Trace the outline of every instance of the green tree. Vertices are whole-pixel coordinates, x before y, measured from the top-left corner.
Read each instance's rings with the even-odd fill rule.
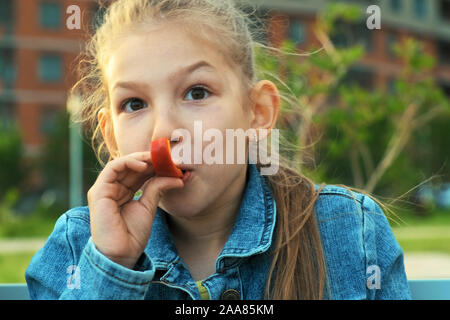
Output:
[[[23,161],[24,150],[20,133],[17,124],[7,125],[0,121],[0,200],[8,188],[20,188],[28,172],[26,165]]]
[[[69,129],[68,125],[69,121],[69,115],[63,110],[56,115],[55,120],[51,129],[45,137],[45,143],[42,150],[42,154],[39,160],[39,168],[42,173],[44,189],[49,190],[53,190],[57,196],[57,200],[64,208],[68,208],[68,192],[69,170]],[[59,215],[60,213],[54,213]]]
[[[44,188],[47,190],[53,190],[57,195],[57,202],[62,206],[63,210],[67,210],[69,205],[69,189],[70,157],[70,141],[69,137],[70,115],[66,110],[61,110],[57,116],[54,125],[49,133],[46,137],[46,142],[43,148],[42,155],[39,162],[39,166],[44,178]],[[83,146],[83,179],[84,195],[95,180],[99,171],[99,167],[94,154],[88,143],[84,141]],[[55,216],[59,216],[62,212],[55,212]]]
[[[288,146],[287,156],[299,163],[301,170],[308,172],[313,178],[331,183],[344,183],[371,192],[384,190],[386,194],[404,192],[423,180],[424,176],[432,175],[431,168],[422,167],[423,171],[417,170],[417,161],[414,157],[423,146],[433,144],[431,138],[420,134],[437,121],[450,121],[450,105],[448,99],[433,79],[432,72],[435,65],[434,59],[425,53],[418,40],[410,39],[396,45],[394,49],[401,61],[402,71],[393,83],[393,90],[389,91],[384,88],[369,88],[347,81],[350,67],[358,63],[365,53],[364,45],[356,43],[345,46],[336,46],[332,41],[336,23],[357,23],[361,18],[359,8],[344,4],[332,4],[318,18],[314,33],[322,46],[310,48],[307,53],[299,53],[293,42],[287,40],[283,42],[279,51],[266,51],[256,47],[256,62],[261,69],[260,77],[270,77],[277,83],[283,98],[280,115],[279,126]],[[448,129],[444,134],[442,141],[450,141]]]

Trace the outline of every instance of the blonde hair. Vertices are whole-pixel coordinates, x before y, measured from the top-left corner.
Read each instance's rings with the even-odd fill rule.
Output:
[[[103,23],[89,40],[79,66],[80,80],[72,87],[71,94],[81,95],[81,108],[78,115],[91,137],[91,143],[100,163],[104,164],[110,160],[111,156],[108,152],[97,121],[97,115],[99,110],[110,105],[103,69],[114,47],[115,42],[128,33],[143,30],[152,24],[175,22],[188,29],[194,23],[197,34],[206,36],[223,50],[227,59],[239,69],[244,91],[248,93],[249,88],[256,82],[254,56],[254,46],[266,47],[255,40],[260,36],[258,28],[250,32],[250,25],[256,23],[231,0],[116,0],[107,8]],[[326,286],[326,265],[317,222],[313,211],[315,202],[323,186],[316,190],[313,182],[303,175],[286,160],[280,157],[280,166],[277,174],[266,177],[277,205],[277,221],[274,242],[273,258],[269,272],[265,293],[266,299],[322,299]]]

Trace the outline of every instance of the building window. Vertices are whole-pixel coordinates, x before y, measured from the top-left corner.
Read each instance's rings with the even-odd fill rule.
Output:
[[[40,116],[40,130],[42,133],[46,135],[51,134],[56,126],[57,117],[58,111],[57,113],[57,108],[53,107],[43,107]]]
[[[393,12],[398,13],[402,10],[403,5],[402,0],[390,0],[390,7]]]
[[[398,55],[395,53],[394,46],[398,43],[399,39],[399,38],[396,34],[392,32],[388,32],[386,36],[386,50],[388,54],[389,57],[394,58]]]
[[[101,6],[95,5],[90,9],[91,22],[89,26],[90,30],[94,32],[103,24],[103,20],[106,12],[106,8]]]
[[[450,0],[441,0],[440,5],[440,11],[441,19],[447,22],[450,22]]]
[[[414,0],[413,4],[414,16],[422,19],[426,17],[428,13],[428,0]]]
[[[3,0],[1,1],[0,18],[0,25],[5,26],[10,26],[13,22],[13,15],[14,17],[13,10],[13,1],[11,0]]]
[[[386,83],[386,87],[387,91],[388,92],[392,94],[396,92],[396,79],[392,77],[389,77]]]
[[[440,63],[450,65],[450,54],[449,56],[450,48],[450,41],[440,40],[439,40],[437,46],[438,44],[438,49],[439,61]]]
[[[45,2],[40,4],[39,10],[40,18],[40,25],[45,28],[52,29],[56,29],[61,27],[61,6],[59,3],[49,2]]]
[[[440,82],[439,85],[442,90],[446,96],[450,98],[450,82]]]
[[[2,87],[9,88],[13,86],[15,80],[16,74],[15,65],[13,61],[14,59],[13,60],[14,55],[12,50],[10,49],[0,49],[0,80],[2,83]]]
[[[293,41],[297,44],[301,44],[306,42],[306,29],[304,23],[298,20],[290,20],[289,27],[289,39]]]
[[[362,88],[369,89],[374,89],[374,79],[375,75],[372,69],[368,67],[361,65],[355,65],[349,68],[347,73],[342,80],[345,85],[352,86],[358,86]]]
[[[247,7],[243,8],[244,13],[248,15],[249,19],[253,22],[249,26],[250,31],[254,36],[256,41],[263,44],[268,45],[268,34],[269,30],[268,23],[269,25],[270,14],[268,10],[260,8],[256,10],[253,8]]]
[[[366,26],[364,22],[363,24],[357,24],[355,28],[353,38],[354,43],[358,44],[363,46],[366,52],[371,52],[373,49],[373,31],[369,30]]]
[[[60,55],[47,54],[40,57],[39,66],[39,78],[44,82],[59,82],[62,78],[62,59]]]
[[[331,36],[331,40],[336,47],[341,48],[358,45],[362,46],[366,52],[372,51],[373,47],[373,32],[366,27],[365,23],[349,23],[342,21],[337,21],[335,27],[334,32]]]
[[[14,105],[7,102],[3,102],[0,107],[0,126],[5,129],[9,129],[13,127],[15,123],[15,118],[14,109],[15,111]]]

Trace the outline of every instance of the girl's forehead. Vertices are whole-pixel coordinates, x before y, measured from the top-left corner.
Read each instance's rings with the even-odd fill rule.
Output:
[[[232,71],[232,66],[226,58],[226,51],[216,45],[215,41],[211,41],[203,37],[184,30],[168,26],[147,32],[140,32],[132,34],[122,38],[118,45],[113,47],[111,51],[105,67],[106,75],[109,79],[128,73],[140,74],[150,70],[154,73],[166,74],[199,61],[204,61],[219,72]]]
[[[188,49],[198,48],[206,53],[214,53],[218,52],[224,53],[225,45],[225,40],[210,30],[208,32],[205,28],[199,27],[194,29],[176,22],[172,23],[162,23],[154,25],[142,25],[126,31],[119,36],[118,41],[113,40],[112,49],[122,46],[124,42],[128,42],[128,49],[130,49],[130,42],[134,42],[134,49],[138,50],[149,49],[156,53],[159,50],[167,50],[186,49],[179,51],[184,52]]]

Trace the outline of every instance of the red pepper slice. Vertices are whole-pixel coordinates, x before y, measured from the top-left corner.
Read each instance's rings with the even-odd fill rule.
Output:
[[[151,158],[153,166],[157,175],[160,176],[171,177],[175,177],[182,178],[184,173],[172,162],[171,154],[170,141],[164,137],[159,139],[152,141],[151,146]]]

